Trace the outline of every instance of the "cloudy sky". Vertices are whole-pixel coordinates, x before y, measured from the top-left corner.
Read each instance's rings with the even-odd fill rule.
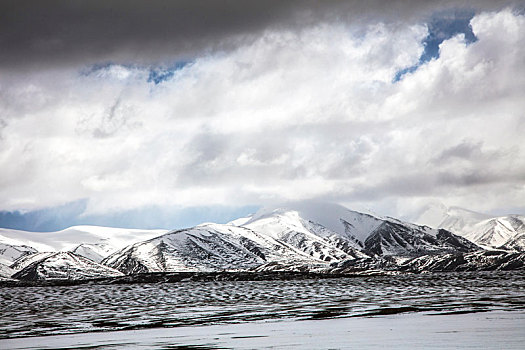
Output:
[[[208,221],[224,222],[276,202],[316,199],[337,202],[352,208],[410,219],[429,203],[442,203],[492,214],[525,213],[525,2],[521,1],[167,1],[34,1],[1,1],[0,10],[0,227],[40,230],[54,230],[81,223],[116,226],[173,228]]]

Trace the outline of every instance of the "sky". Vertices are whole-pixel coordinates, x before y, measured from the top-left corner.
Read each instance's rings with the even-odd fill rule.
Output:
[[[0,4],[0,227],[42,231],[58,230],[78,224],[144,228],[179,228],[208,221],[225,222],[250,213],[263,206],[290,201],[319,200],[339,203],[351,208],[410,220],[426,206],[438,203],[496,215],[525,214],[525,1],[166,1],[7,1]]]

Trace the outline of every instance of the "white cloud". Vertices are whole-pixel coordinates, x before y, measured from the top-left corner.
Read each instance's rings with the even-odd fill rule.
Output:
[[[398,70],[416,64],[423,49],[421,42],[427,33],[424,25],[370,25],[363,34],[344,24],[324,24],[298,31],[267,30],[258,40],[232,51],[199,58],[176,72],[172,78],[157,85],[147,81],[147,68],[111,65],[92,71],[64,69],[27,74],[9,73],[0,85],[0,112],[5,125],[0,132],[0,202],[3,210],[42,208],[89,197],[89,212],[137,208],[144,205],[258,204],[274,200],[293,200],[317,197],[329,198],[362,207],[375,207],[380,212],[394,215],[432,199],[480,210],[493,210],[503,207],[523,207],[525,172],[523,135],[525,131],[525,61],[525,18],[507,10],[496,13],[483,13],[472,19],[472,27],[479,40],[467,46],[460,35],[441,43],[441,57],[428,62],[396,83],[391,82]]]

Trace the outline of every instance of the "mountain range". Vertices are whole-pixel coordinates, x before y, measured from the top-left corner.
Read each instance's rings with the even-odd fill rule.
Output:
[[[446,229],[466,238],[480,246],[487,249],[499,249],[517,251],[525,251],[525,216],[521,215],[509,215],[498,217],[492,217],[488,215],[474,212],[466,209],[455,207],[448,208],[440,204],[427,207],[416,220],[418,222],[423,222],[431,226]]]
[[[148,273],[236,271],[316,271],[324,273],[349,273],[373,271],[408,272],[523,268],[525,257],[525,216],[515,215],[494,218],[463,209],[434,206],[425,208],[416,221],[430,225],[409,223],[390,217],[382,217],[353,211],[337,204],[304,202],[282,206],[260,209],[257,213],[225,224],[205,223],[194,227],[172,231],[162,230],[137,230],[84,226],[79,226],[56,232],[31,232],[0,229],[0,276],[5,280],[39,281],[108,278]]]

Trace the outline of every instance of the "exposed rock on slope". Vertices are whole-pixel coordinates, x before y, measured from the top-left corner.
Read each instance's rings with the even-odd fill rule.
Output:
[[[91,244],[83,243],[70,250],[72,252],[92,260],[98,263],[100,263],[104,258],[108,256],[115,251],[115,248],[111,245],[107,243],[102,242],[100,243],[95,243]]]
[[[147,230],[90,226],[74,226],[63,230],[54,232],[32,232],[17,230],[0,228],[0,244],[7,244],[20,247],[27,246],[31,254],[37,251],[44,252],[73,251],[79,254],[95,260],[99,260],[128,245],[161,235],[167,232],[167,230]],[[16,260],[17,256],[4,263],[8,264]]]
[[[24,256],[32,254],[37,252],[37,250],[33,248],[26,245],[13,245],[5,243],[0,243],[0,263],[7,265],[11,264],[16,260]]]
[[[391,218],[382,218],[349,210],[341,206],[332,204],[314,204],[310,203],[306,206],[301,206],[297,209],[280,208],[260,211],[242,225],[258,232],[263,232],[300,250],[307,251],[318,242],[331,245],[356,258],[362,258],[368,255],[382,256],[391,255],[398,255],[409,256],[431,254],[440,254],[452,252],[467,252],[479,249],[475,244],[463,238],[445,230],[439,230],[407,223]],[[338,261],[342,258],[326,250],[319,250],[319,257],[328,255],[329,259],[320,259],[327,261]]]
[[[0,279],[3,278],[10,278],[16,271],[4,264],[0,263]]]
[[[476,244],[488,249],[501,249],[517,251],[525,251],[525,216],[519,215],[510,215],[498,217],[491,217],[487,215],[456,207],[447,208],[443,205],[434,205],[428,206],[424,212],[415,220],[432,226],[442,228],[453,232],[468,239]]]
[[[202,271],[246,269],[263,263],[268,259],[283,258],[290,256],[287,247],[245,228],[229,225],[205,224],[188,229],[171,232],[162,236],[129,246],[113,254],[104,260],[104,264],[127,274],[145,272],[186,271]]]
[[[105,266],[99,264],[89,259],[70,252],[59,252],[50,254],[34,261],[13,275],[12,278],[27,281],[62,280],[71,279],[78,280],[122,276],[120,272]]]
[[[515,215],[508,215],[510,216],[498,217],[483,221],[475,225],[470,232],[465,235],[465,237],[480,245],[491,248],[500,248],[521,251],[525,251],[525,216]]]
[[[55,254],[55,252],[37,252],[37,253],[26,255],[16,260],[10,267],[15,270],[19,271],[23,269],[33,263],[48,257],[51,255]]]
[[[139,230],[129,230],[129,238],[124,229],[89,228],[82,231],[75,227],[81,238],[88,237],[88,241],[71,246],[72,236],[65,247],[73,252],[60,252],[34,253],[34,249],[23,252],[9,250],[9,256],[21,255],[9,268],[18,271],[12,277],[25,280],[76,279],[107,277],[151,272],[280,271],[347,273],[387,272],[391,273],[408,272],[479,270],[523,268],[524,255],[493,251],[484,251],[474,243],[447,230],[412,224],[388,217],[384,218],[352,211],[335,204],[304,202],[290,206],[263,209],[251,216],[236,220],[229,224],[205,224],[152,237],[126,246],[125,243],[140,238]],[[473,238],[487,246],[518,250],[524,248],[525,226],[524,217],[515,215],[487,220],[472,225],[474,214],[468,211],[466,220],[452,220],[450,215],[445,218],[455,224],[468,223],[468,227],[477,227]],[[47,236],[45,244],[63,245],[66,243],[55,243]],[[14,271],[5,271],[6,276]],[[46,233],[35,233],[39,237]],[[114,251],[119,243],[120,250]]]
[[[380,256],[392,255],[403,256],[408,256],[432,254],[442,254],[460,252],[468,252],[475,251],[479,249],[476,245],[464,238],[442,229],[436,230],[430,230],[426,228],[414,228],[409,225],[386,221],[372,232],[365,242],[365,251]]]
[[[388,257],[376,259],[360,259],[333,264],[325,271],[331,273],[351,273],[376,270],[418,273],[429,272],[475,271],[512,270],[525,268],[525,253],[518,253],[495,251],[478,251],[473,253],[432,255],[428,255],[412,258],[401,259],[396,257]]]
[[[480,271],[507,270],[522,269],[525,265],[525,253],[515,253],[491,251],[481,251],[476,253],[464,254],[449,254],[434,256],[425,256],[409,260],[400,265],[399,269],[403,271],[420,272],[459,271]]]

